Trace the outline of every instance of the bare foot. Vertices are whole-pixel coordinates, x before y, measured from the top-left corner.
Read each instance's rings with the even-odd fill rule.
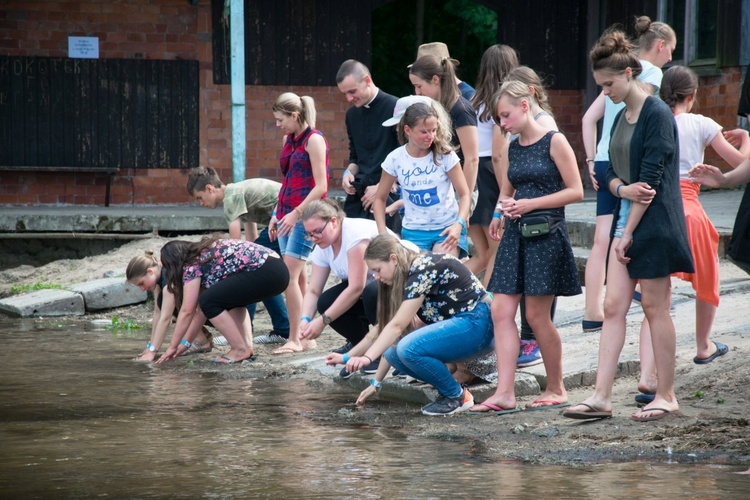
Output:
[[[274,350],[272,353],[276,355],[285,354],[292,354],[302,352],[304,349],[300,342],[295,342],[290,340],[282,346]]]
[[[316,340],[312,339],[308,340],[302,340],[301,343],[302,349],[303,351],[316,349],[317,345]]]
[[[566,391],[560,394],[547,391],[545,391],[532,402],[526,405],[526,409],[541,409],[568,406],[568,399]]]
[[[509,399],[504,399],[491,397],[483,402],[473,406],[468,410],[474,412],[495,412],[501,410],[509,410],[517,408],[517,403],[515,398]]]
[[[150,351],[147,349],[138,356],[138,357],[134,358],[134,361],[139,362],[154,362],[158,354],[155,352]]]

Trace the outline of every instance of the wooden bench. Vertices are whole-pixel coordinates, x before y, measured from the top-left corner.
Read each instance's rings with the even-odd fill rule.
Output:
[[[99,173],[106,175],[105,200],[105,207],[109,207],[110,201],[111,179],[113,174],[117,173],[120,169],[116,167],[95,167],[81,166],[77,167],[71,166],[0,166],[0,171],[31,172],[68,172]]]

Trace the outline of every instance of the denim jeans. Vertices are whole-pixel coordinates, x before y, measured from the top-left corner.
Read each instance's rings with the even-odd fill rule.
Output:
[[[284,299],[283,294],[279,294],[262,301],[271,319],[273,331],[280,336],[288,338],[289,332],[289,323],[286,305]],[[271,242],[268,235],[268,229],[264,228],[254,242],[273,250],[280,255],[280,250],[277,241]],[[256,310],[256,303],[247,305],[247,309],[252,320],[254,318]]]
[[[481,302],[470,312],[460,313],[449,319],[428,325],[412,332],[400,340],[396,346],[388,348],[384,354],[387,361],[396,369],[403,373],[433,385],[440,394],[451,398],[460,396],[463,388],[452,376],[445,363],[465,361],[474,358],[491,350],[493,346],[494,331],[489,304]]]

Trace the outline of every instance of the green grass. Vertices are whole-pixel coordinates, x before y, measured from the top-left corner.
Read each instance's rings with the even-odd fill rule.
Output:
[[[111,324],[106,327],[107,329],[114,330],[132,330],[141,329],[142,326],[129,319],[124,320],[116,316],[114,316],[111,321]]]
[[[11,293],[16,294],[31,291],[35,291],[45,289],[63,289],[62,285],[49,283],[37,282],[32,284],[18,285],[13,285],[11,288]]]

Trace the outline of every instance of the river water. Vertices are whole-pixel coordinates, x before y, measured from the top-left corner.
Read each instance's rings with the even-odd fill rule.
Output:
[[[214,374],[158,368],[129,361],[148,337],[146,330],[128,333],[46,321],[0,319],[0,498],[285,498],[435,498],[458,497],[520,498],[681,498],[688,495],[703,498],[749,498],[750,477],[731,474],[737,467],[700,464],[632,463],[573,468],[545,466],[494,460],[482,455],[482,447],[459,437],[440,440],[410,436],[397,426],[342,425],[336,414],[343,408],[351,408],[352,390],[335,384],[313,387],[298,380],[234,378]]]

